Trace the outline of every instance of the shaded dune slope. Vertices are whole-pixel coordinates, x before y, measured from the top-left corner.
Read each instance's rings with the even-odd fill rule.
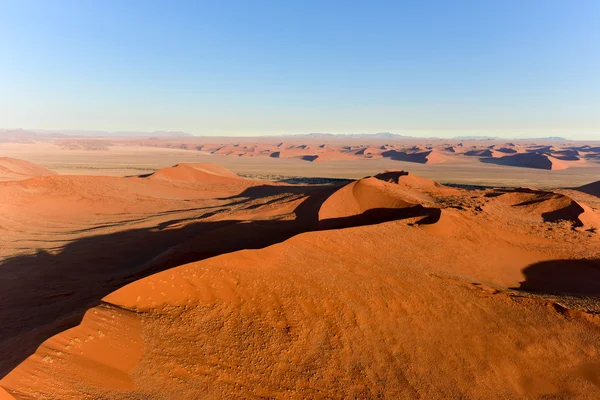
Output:
[[[579,187],[581,188],[577,189],[585,193],[595,196],[600,197],[600,181],[598,181]]]
[[[569,165],[564,161],[545,154],[534,152],[528,153],[521,153],[495,158],[481,158],[481,162],[509,166],[538,169],[555,170],[567,169]]]
[[[418,151],[410,151],[412,152],[396,150],[392,149],[393,150],[389,150],[381,152],[381,157],[389,158],[393,160],[418,163],[425,164],[440,163],[446,161],[446,157],[441,152],[436,150]]]

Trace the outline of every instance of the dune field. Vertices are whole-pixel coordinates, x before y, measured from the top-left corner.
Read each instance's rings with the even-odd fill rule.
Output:
[[[272,180],[303,178],[331,178],[356,179],[390,169],[402,169],[442,183],[478,186],[531,186],[539,188],[573,187],[597,181],[600,175],[600,142],[589,142],[546,140],[476,140],[366,137],[362,138],[348,138],[337,136],[304,136],[231,138],[217,137],[149,137],[50,138],[41,136],[10,137],[0,131],[0,156],[30,161],[60,174],[77,175],[128,176],[149,173],[181,162],[218,164],[244,177]]]
[[[189,139],[122,139],[90,144],[79,139],[0,144],[0,321],[0,399],[192,399],[243,398],[546,399],[555,398],[596,399],[600,397],[600,183],[599,149],[592,144],[554,143],[355,143],[344,144],[327,140],[285,144],[244,141],[222,145],[218,137],[200,145]]]

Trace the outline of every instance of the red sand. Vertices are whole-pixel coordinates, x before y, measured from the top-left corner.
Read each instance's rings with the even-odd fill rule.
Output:
[[[5,157],[0,157],[0,181],[11,181],[28,179],[28,178],[40,176],[47,176],[54,175],[54,172],[41,166],[22,160]]]
[[[600,238],[594,230],[600,221],[597,208],[564,194],[530,189],[457,190],[401,171],[389,171],[339,186],[291,185],[246,180],[213,165],[181,164],[146,177],[128,178],[51,176],[0,184],[0,225],[3,230],[3,253],[14,257],[4,260],[0,285],[0,311],[5,326],[0,347],[4,377],[0,382],[0,399],[58,398],[65,399],[330,398],[464,398],[481,399],[568,398],[594,399],[600,397],[600,306]]]
[[[191,183],[203,182],[206,183],[217,183],[226,184],[241,179],[235,174],[225,169],[212,164],[190,164],[182,163],[169,168],[165,168],[157,171],[148,178],[153,179],[158,179],[172,182]]]

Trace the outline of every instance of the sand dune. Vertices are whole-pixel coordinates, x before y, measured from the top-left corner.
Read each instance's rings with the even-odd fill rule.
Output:
[[[179,164],[146,177],[122,178],[53,176],[0,184],[0,195],[14,199],[0,214],[5,240],[12,252],[24,243],[45,250],[6,258],[0,269],[0,310],[5,326],[0,347],[4,356],[0,398],[120,399],[273,398],[590,398],[600,397],[600,321],[597,316],[600,291],[600,237],[588,228],[598,221],[598,211],[564,194],[532,189],[456,189],[401,171],[388,171],[344,185],[293,185],[243,179],[222,168],[205,164]]]
[[[552,156],[558,159],[566,161],[579,161],[580,159],[579,155],[580,157],[579,151],[570,149],[568,150],[555,151],[551,153]]]
[[[361,214],[369,210],[376,209],[389,209],[414,207],[418,204],[411,201],[410,196],[403,196],[403,192],[396,189],[393,185],[381,181],[376,178],[370,177],[349,184],[335,193],[324,202],[319,211],[319,219],[322,220],[352,216]]]
[[[545,222],[568,221],[572,223],[574,227],[596,228],[600,228],[600,218],[588,206],[579,203],[565,195],[528,189],[517,190],[499,191],[489,193],[488,197],[494,200],[493,204],[509,205],[512,212],[521,212],[528,216]]]
[[[513,154],[518,152],[519,151],[511,147],[502,147],[504,148],[499,148],[496,150],[497,152],[509,154]]]
[[[487,157],[491,157],[495,154],[492,150],[488,149],[483,149],[479,150],[471,150],[464,153],[464,155],[468,156]]]
[[[508,166],[539,169],[556,170],[567,169],[570,165],[566,162],[545,154],[541,154],[536,152],[531,152],[529,153],[519,153],[498,158],[481,158],[482,162]]]
[[[412,215],[417,218],[423,220],[434,214],[438,215],[440,209],[433,207],[437,198],[451,195],[456,193],[455,189],[448,188],[433,181],[415,176],[403,171],[386,171],[374,176],[355,181],[343,187],[329,197],[321,206],[319,210],[319,220],[323,220],[348,217],[362,214],[368,211],[377,211],[396,209],[412,209]],[[410,212],[402,215],[410,216]]]
[[[52,171],[39,165],[22,160],[5,157],[0,157],[0,181],[13,181],[26,179],[39,176],[47,176],[54,175],[56,174]]]
[[[154,179],[164,180],[172,182],[199,183],[227,183],[241,179],[239,176],[225,169],[213,164],[192,164],[185,163],[181,164],[178,164],[172,167],[161,169],[152,174],[147,178]]]
[[[572,142],[557,140],[521,140],[510,143],[497,139],[470,139],[463,141],[456,139],[436,139],[364,137],[326,136],[313,137],[301,136],[237,138],[179,137],[132,138],[134,137],[91,139],[48,139],[48,145],[73,150],[69,152],[60,151],[63,155],[67,153],[95,153],[87,151],[103,149],[107,153],[118,152],[122,145],[129,148],[146,147],[162,148],[189,152],[193,155],[228,157],[233,159],[260,158],[280,159],[284,165],[293,160],[319,163],[323,162],[340,163],[363,160],[386,160],[426,164],[455,163],[464,164],[472,162],[467,158],[501,166],[519,166],[523,168],[558,170],[588,162],[596,164],[600,161],[600,153],[596,142],[581,143],[576,145]],[[513,155],[517,158],[504,158]]]

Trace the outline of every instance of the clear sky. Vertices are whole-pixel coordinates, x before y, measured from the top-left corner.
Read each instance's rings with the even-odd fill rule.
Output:
[[[100,0],[0,0],[0,127],[108,130],[182,130],[201,135],[264,135],[317,132],[356,133],[390,132],[417,135],[496,134],[508,137],[562,136],[584,139],[600,139],[600,0],[441,0],[437,1],[221,0],[168,1]]]

